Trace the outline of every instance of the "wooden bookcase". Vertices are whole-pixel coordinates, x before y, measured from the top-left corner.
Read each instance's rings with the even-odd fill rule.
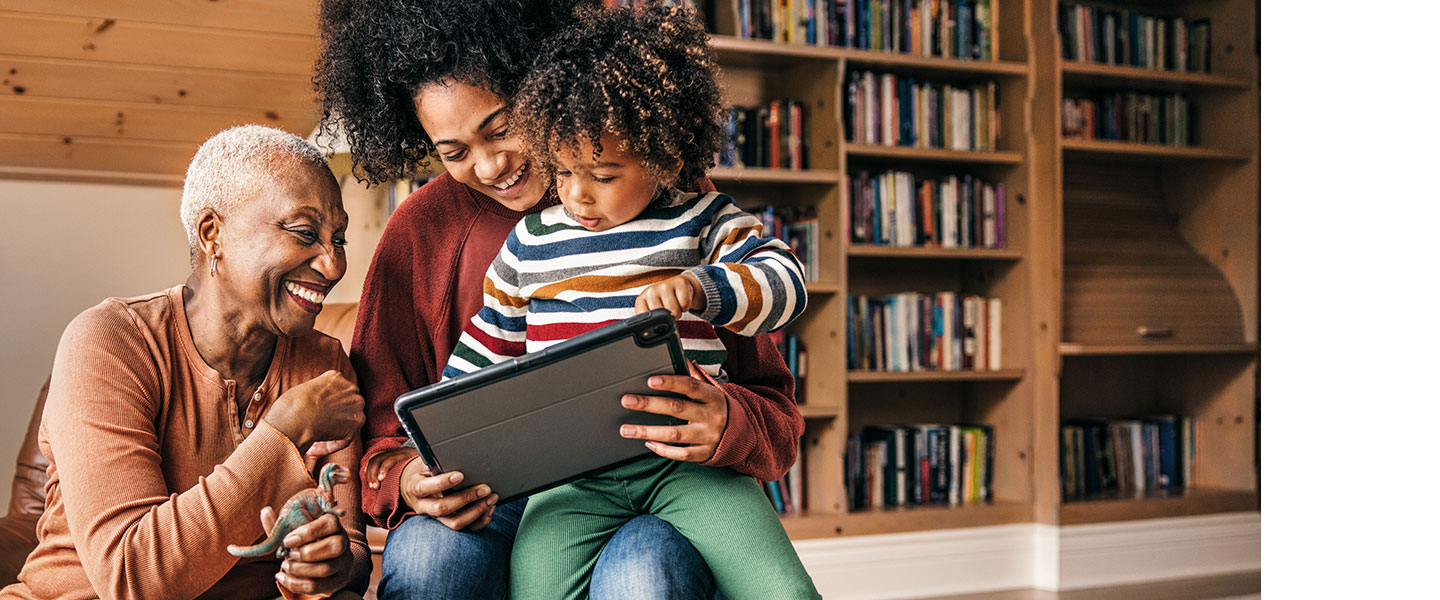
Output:
[[[1196,74],[1061,61],[1056,0],[996,1],[994,61],[961,60],[736,38],[736,0],[715,0],[713,45],[719,57],[729,104],[755,105],[785,96],[803,101],[810,168],[802,171],[748,168],[716,168],[711,179],[749,209],[769,204],[814,207],[820,221],[819,266],[809,308],[791,328],[810,349],[804,444],[806,510],[781,520],[796,539],[1030,522],[1077,524],[1258,509],[1257,447],[1259,122],[1257,10],[1254,0],[1204,0],[1176,3],[1135,2],[1134,9],[1212,20],[1212,73]],[[941,290],[974,291],[1003,299],[1004,370],[995,372],[858,373],[846,370],[846,303],[848,295]],[[871,424],[966,421],[991,425],[997,441],[992,504],[847,511],[843,463],[847,435]],[[964,172],[1006,184],[1007,245],[1004,249],[889,248],[850,244],[846,174],[886,167],[926,174]],[[1061,502],[1059,459],[1059,424],[1070,417],[1140,415],[1166,412],[1197,417],[1197,487],[1183,493]],[[995,81],[1000,91],[1001,137],[996,151],[964,152],[848,143],[843,124],[846,72],[864,68],[953,82]],[[1060,107],[1067,90],[1100,88],[1185,91],[1199,108],[1200,146],[1182,147],[1061,139]],[[1136,314],[1176,315],[1169,340],[1135,337]],[[1128,253],[1134,265],[1087,279],[1087,257]],[[1105,237],[1141,239],[1134,246],[1105,246]]]
[[[1063,525],[1259,510],[1257,443],[1259,344],[1258,284],[1259,110],[1258,5],[1252,0],[1209,0],[1159,4],[1152,2],[1102,2],[1085,4],[1211,21],[1211,73],[1180,72],[1062,60],[1059,35],[1060,1],[1035,2],[1030,16],[1035,45],[1037,165],[1053,219],[1033,260],[1045,273],[1037,277],[1037,308],[1051,326],[1042,336],[1036,367],[1057,375],[1038,383],[1037,452],[1052,457],[1061,452],[1056,427],[1067,418],[1181,414],[1196,418],[1195,487],[1179,492],[1100,496],[1062,502],[1058,465],[1044,460],[1037,478],[1040,520]],[[1183,92],[1196,105],[1199,144],[1185,147],[1062,138],[1059,116],[1062,98],[1092,90]]]

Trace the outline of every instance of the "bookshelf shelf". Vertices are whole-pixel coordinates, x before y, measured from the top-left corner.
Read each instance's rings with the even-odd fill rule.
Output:
[[[966,248],[910,247],[902,247],[867,245],[850,245],[847,249],[848,256],[855,258],[912,259],[975,260],[987,260],[1010,261],[1023,259],[1023,252],[1012,249]]]
[[[1023,161],[1023,153],[1015,151],[965,151],[930,148],[885,146],[867,144],[845,143],[845,151],[848,157],[951,163],[969,163],[1011,165],[1020,165]]]
[[[880,509],[834,515],[813,513],[782,517],[781,521],[792,539],[807,539],[833,537],[844,535],[859,535],[952,528],[986,526],[1028,522],[1033,520],[1033,504],[1017,502],[995,502],[986,505],[946,506],[926,506]]]
[[[996,371],[971,371],[967,370],[951,371],[917,371],[903,372],[881,371],[848,371],[848,380],[852,383],[904,383],[927,382],[976,381],[1019,381],[1024,375],[1024,369],[1004,369]]]
[[[1023,77],[1029,73],[1027,63],[1016,61],[988,61],[948,58],[840,47],[793,44],[720,35],[714,35],[711,42],[722,63],[755,65],[780,60],[808,59],[823,60],[845,59],[849,65],[860,68],[883,69],[901,68],[913,72],[931,72],[952,76],[958,73],[991,76]]]
[[[837,49],[837,54],[846,59],[848,66],[865,69],[900,69],[917,74],[933,73],[953,77],[957,74],[968,74],[1004,77],[1022,77],[1028,74],[1028,67],[1024,62],[1008,61],[989,61],[948,58],[849,48]]]
[[[1259,345],[1255,343],[1211,344],[1090,344],[1067,342],[1062,342],[1059,347],[1061,356],[1147,355],[1192,354],[1196,355],[1213,354],[1254,354],[1259,352]]]
[[[834,418],[838,416],[843,412],[841,408],[837,406],[815,405],[802,404],[798,407],[802,416],[807,419],[817,419]]]
[[[1226,89],[1243,90],[1251,87],[1251,81],[1242,78],[1208,73],[1182,72],[1072,61],[1064,61],[1062,68],[1065,83],[1070,84],[1168,90]]]
[[[1143,161],[1231,161],[1240,162],[1247,161],[1252,157],[1251,153],[1202,147],[1183,147],[1103,140],[1064,139],[1061,144],[1066,158],[1125,158]]]
[[[737,185],[743,185],[748,183],[761,184],[798,184],[835,185],[840,179],[840,173],[835,170],[807,169],[803,170],[756,167],[716,167],[707,174],[713,182]]]
[[[831,294],[838,293],[841,288],[839,283],[831,281],[809,281],[805,284],[807,293],[812,294]]]
[[[1060,525],[1072,525],[1211,514],[1230,512],[1254,511],[1259,509],[1259,495],[1257,491],[1195,488],[1187,490],[1153,493],[1140,497],[1107,497],[1067,502],[1060,508]]]

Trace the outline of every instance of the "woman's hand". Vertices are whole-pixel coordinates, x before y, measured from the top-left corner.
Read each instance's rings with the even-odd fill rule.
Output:
[[[622,397],[622,406],[634,410],[671,416],[686,420],[687,424],[675,426],[663,426],[621,425],[621,436],[628,438],[649,440],[645,445],[658,455],[678,461],[705,462],[713,457],[728,421],[728,400],[720,389],[704,381],[704,375],[691,363],[689,376],[668,375],[650,377],[648,383],[652,389],[678,393],[690,399],[656,396],[626,395]],[[689,446],[675,446],[681,443]]]
[[[704,311],[706,299],[699,281],[696,276],[687,272],[658,282],[647,287],[638,294],[635,303],[636,314],[640,314],[658,308],[666,308],[678,321],[687,310]]]
[[[291,440],[302,453],[310,453],[312,443],[325,442],[315,450],[333,452],[346,447],[353,435],[364,422],[364,401],[354,383],[333,369],[310,380],[292,387],[278,398],[275,404],[266,412],[264,419]]]
[[[400,489],[402,498],[415,512],[432,517],[453,530],[478,530],[488,526],[499,494],[493,493],[488,485],[482,484],[466,489],[456,491],[452,489],[463,481],[463,475],[455,470],[435,477],[421,460],[415,460],[407,464],[401,474]],[[372,457],[371,465],[379,457]]]
[[[350,578],[353,560],[349,547],[349,539],[335,515],[327,513],[287,534],[282,543],[290,550],[290,554],[282,563],[276,578],[278,583],[302,599],[327,597],[341,590]],[[274,510],[268,506],[261,509],[261,521],[267,535],[273,529],[277,516]]]

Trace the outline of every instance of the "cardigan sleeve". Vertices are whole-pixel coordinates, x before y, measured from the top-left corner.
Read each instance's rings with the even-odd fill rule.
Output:
[[[724,369],[730,376],[730,382],[720,385],[727,399],[727,424],[714,455],[705,465],[731,468],[764,481],[778,480],[794,465],[805,423],[794,400],[794,380],[770,336],[742,336],[718,327],[716,332],[728,351]]]
[[[394,411],[394,402],[401,394],[432,383],[436,368],[428,363],[435,355],[433,344],[424,333],[430,330],[424,319],[436,309],[418,294],[422,291],[414,278],[423,272],[416,264],[424,253],[433,252],[416,233],[417,227],[406,226],[414,210],[404,204],[391,218],[378,245],[364,283],[358,306],[350,356],[360,391],[366,402],[366,421],[362,431],[364,450],[357,479],[363,478],[370,459],[379,453],[401,447],[408,439]],[[401,500],[398,475],[404,463],[395,466],[377,490],[360,484],[363,510],[379,526],[392,530],[410,513]]]
[[[160,435],[154,422],[167,398],[162,373],[137,323],[126,309],[105,303],[78,316],[65,331],[59,344],[43,424],[64,496],[65,515],[84,572],[101,599],[193,598],[211,587],[239,562],[227,553],[226,546],[241,539],[257,539],[262,533],[257,514],[263,506],[278,506],[291,495],[314,484],[301,456],[286,436],[262,420],[222,463],[184,492],[172,494],[161,468]]]

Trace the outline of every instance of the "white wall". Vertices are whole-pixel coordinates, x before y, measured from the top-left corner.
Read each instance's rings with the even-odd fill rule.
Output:
[[[21,442],[39,388],[49,373],[59,336],[73,316],[107,297],[140,295],[182,283],[189,273],[188,248],[178,215],[180,187],[0,180],[0,404],[0,456],[0,507],[9,502],[13,460]],[[349,271],[327,301],[352,302],[358,300],[361,284],[385,220],[384,195],[346,180],[342,186],[350,219]]]

